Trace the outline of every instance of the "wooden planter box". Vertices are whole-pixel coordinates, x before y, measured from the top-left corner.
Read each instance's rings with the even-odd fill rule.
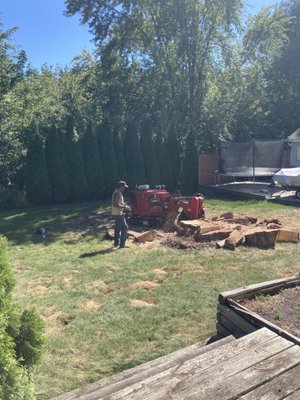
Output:
[[[238,303],[239,300],[250,299],[258,295],[272,295],[278,293],[280,290],[293,287],[300,286],[300,273],[284,279],[280,279],[247,286],[219,294],[217,318],[217,331],[219,335],[224,336],[233,335],[236,337],[240,337],[263,327],[266,327],[277,334],[299,345],[300,345],[300,338],[293,335],[274,324],[254,313]]]

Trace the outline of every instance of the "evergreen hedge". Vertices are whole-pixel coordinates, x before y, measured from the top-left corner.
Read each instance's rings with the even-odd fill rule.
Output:
[[[26,181],[27,199],[30,204],[38,205],[70,201],[79,201],[87,199],[99,199],[109,197],[120,179],[125,179],[131,190],[140,184],[148,184],[152,187],[158,184],[164,184],[172,193],[180,188],[183,194],[189,194],[197,191],[198,179],[198,158],[194,134],[188,134],[185,141],[183,154],[175,129],[172,125],[166,133],[154,132],[154,125],[151,116],[146,116],[143,121],[141,130],[133,120],[128,120],[123,135],[121,128],[113,130],[108,117],[105,117],[101,125],[96,127],[90,121],[79,136],[74,127],[74,122],[71,117],[67,120],[65,132],[53,126],[47,130],[45,145],[43,137],[37,132],[33,134],[28,144]]]

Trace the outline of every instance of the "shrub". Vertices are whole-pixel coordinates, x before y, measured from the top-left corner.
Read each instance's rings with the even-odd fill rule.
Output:
[[[0,188],[0,209],[3,209],[8,210],[6,209],[22,208],[27,206],[27,204],[25,192],[16,190],[17,189]]]

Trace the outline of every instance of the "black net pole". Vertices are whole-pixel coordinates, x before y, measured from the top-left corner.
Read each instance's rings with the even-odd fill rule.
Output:
[[[216,184],[219,184],[219,179],[220,175],[218,174],[222,173],[221,168],[221,147],[220,138],[218,141],[217,155],[218,153],[218,168],[216,180]]]
[[[252,156],[253,172],[253,184],[255,181],[255,139],[252,139]]]

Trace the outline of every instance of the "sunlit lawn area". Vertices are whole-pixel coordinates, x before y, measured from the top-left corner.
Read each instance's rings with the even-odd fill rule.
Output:
[[[217,297],[220,292],[249,284],[291,275],[299,271],[299,245],[277,243],[275,250],[263,250],[240,246],[234,252],[212,248],[184,251],[164,247],[157,242],[141,245],[128,241],[129,248],[122,250],[112,250],[112,243],[104,239],[102,233],[95,230],[84,234],[86,226],[96,222],[91,218],[84,217],[103,209],[108,210],[106,203],[101,208],[97,202],[63,206],[45,207],[0,213],[0,231],[8,237],[10,244],[10,257],[16,279],[14,300],[27,307],[36,307],[45,322],[46,343],[43,360],[36,370],[37,400],[45,400],[185,346],[207,338],[215,333]],[[300,220],[300,209],[265,202],[245,201],[205,200],[208,218],[226,211],[263,218],[283,218],[287,216]],[[33,243],[32,234],[39,225],[46,226],[47,238],[44,243]]]

